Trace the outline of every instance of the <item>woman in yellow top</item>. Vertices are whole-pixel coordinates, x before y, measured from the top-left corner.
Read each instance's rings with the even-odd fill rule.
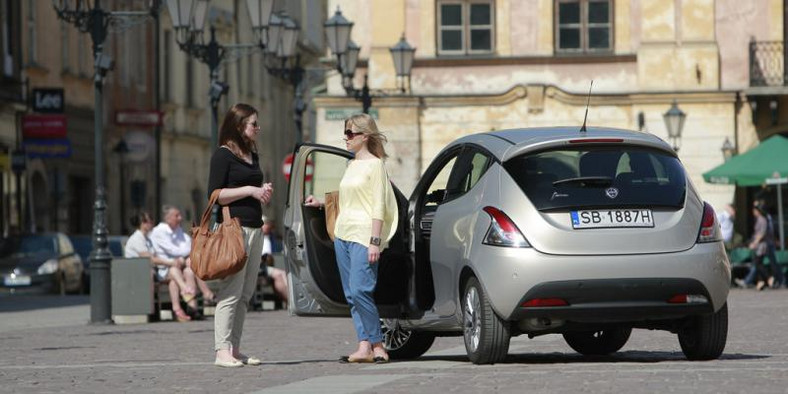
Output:
[[[350,308],[359,343],[356,351],[340,360],[346,362],[388,362],[389,357],[383,345],[379,316],[373,296],[377,280],[378,264],[381,252],[386,248],[397,227],[397,207],[393,190],[388,178],[383,161],[387,156],[383,146],[387,138],[379,131],[373,118],[366,114],[358,114],[345,120],[345,136],[346,148],[356,156],[350,161],[340,183],[339,192],[340,213],[336,220],[334,245],[344,293]],[[305,205],[318,206],[322,204],[312,196],[307,196]]]

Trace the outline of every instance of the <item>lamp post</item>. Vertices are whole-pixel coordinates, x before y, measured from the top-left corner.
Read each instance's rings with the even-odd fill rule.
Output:
[[[721,149],[725,163],[726,162],[735,155],[735,146],[731,143],[727,137],[726,137],[721,148]]]
[[[126,197],[125,190],[126,175],[125,177],[126,161],[126,156],[130,151],[124,138],[120,139],[113,149],[114,153],[118,154],[120,161],[120,177],[119,181],[120,201],[120,213],[122,234],[127,234],[128,232],[126,228],[126,212],[125,201]]]
[[[94,206],[93,239],[94,248],[90,255],[90,264],[91,286],[90,291],[92,324],[111,324],[110,263],[112,256],[108,248],[106,214],[107,209],[103,150],[104,146],[103,125],[103,99],[102,92],[105,75],[113,68],[113,62],[109,56],[103,52],[104,42],[110,29],[122,30],[140,20],[155,17],[159,9],[159,1],[153,0],[148,11],[120,11],[112,12],[101,9],[101,0],[94,0],[91,7],[91,0],[52,0],[58,18],[76,26],[80,31],[89,33],[92,39],[95,71],[94,80],[94,142],[96,198]]]
[[[678,153],[683,128],[687,115],[678,108],[677,101],[674,100],[669,110],[662,115],[668,132],[668,135],[673,145],[674,150]]]
[[[223,63],[244,55],[262,51],[265,57],[265,65],[269,74],[292,81],[294,86],[299,84],[303,72],[298,63],[299,59],[295,52],[297,44],[298,24],[284,13],[273,13],[273,0],[246,0],[247,8],[250,17],[251,27],[257,43],[241,44],[221,44],[216,40],[214,27],[210,26],[210,42],[203,43],[203,32],[208,9],[208,0],[165,0],[176,32],[176,40],[180,49],[188,55],[197,59],[209,67],[210,87],[209,93],[212,119],[211,124],[211,148],[218,146],[218,104],[222,97],[229,89],[229,85],[218,80],[218,70]],[[288,66],[288,59],[296,57],[296,66]]]
[[[353,22],[348,21],[342,14],[338,6],[335,14],[324,24],[328,45],[332,52],[337,58],[336,67],[342,78],[342,83],[347,95],[353,97],[362,103],[362,113],[368,113],[372,105],[372,101],[376,94],[387,94],[390,92],[380,89],[372,92],[368,85],[368,73],[364,78],[364,84],[361,89],[354,88],[353,81],[360,51],[360,47],[349,38],[353,26]],[[406,93],[410,88],[410,75],[416,48],[410,46],[403,35],[400,40],[393,47],[389,48],[395,68],[398,88],[395,93]]]

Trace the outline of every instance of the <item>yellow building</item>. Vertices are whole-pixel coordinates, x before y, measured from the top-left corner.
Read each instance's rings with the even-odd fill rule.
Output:
[[[733,201],[735,187],[705,184],[700,174],[724,162],[721,148],[726,138],[742,151],[756,144],[758,140],[784,129],[777,127],[755,133],[749,104],[748,49],[750,39],[783,41],[783,3],[778,0],[742,3],[734,0],[378,0],[369,1],[331,0],[328,18],[338,9],[354,24],[350,38],[362,47],[354,87],[360,88],[366,76],[374,97],[372,108],[382,129],[388,131],[390,158],[388,165],[393,179],[407,195],[435,154],[448,142],[469,133],[520,127],[571,125],[581,126],[592,80],[587,124],[632,129],[652,133],[675,145],[693,183],[714,207]],[[341,113],[360,112],[362,106],[346,94],[340,74],[330,73],[325,94],[315,99],[317,111],[316,142],[341,146]],[[403,36],[416,49],[409,92],[399,94],[389,49]],[[680,139],[669,139],[663,116],[674,101],[687,116]]]

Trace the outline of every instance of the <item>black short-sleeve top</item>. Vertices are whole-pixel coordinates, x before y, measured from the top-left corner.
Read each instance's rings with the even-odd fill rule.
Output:
[[[259,156],[252,151],[252,160],[251,164],[236,156],[228,148],[220,147],[214,153],[211,159],[208,187],[208,198],[214,190],[224,188],[235,188],[245,186],[251,186],[260,187],[263,183],[264,177],[259,165]],[[260,201],[252,197],[248,197],[229,203],[231,217],[238,218],[242,226],[257,228],[262,227],[262,207]],[[218,216],[218,220],[221,221],[221,212]]]

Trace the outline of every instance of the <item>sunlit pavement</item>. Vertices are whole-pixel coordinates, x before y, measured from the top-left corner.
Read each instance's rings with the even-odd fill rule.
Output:
[[[667,332],[636,330],[622,351],[610,357],[583,357],[573,352],[558,335],[513,338],[506,362],[490,366],[474,366],[466,360],[461,338],[439,338],[429,353],[417,360],[378,365],[337,364],[336,358],[353,350],[355,340],[350,319],[289,317],[286,311],[251,312],[248,316],[242,348],[245,353],[263,358],[263,366],[223,369],[212,366],[213,321],[183,323],[165,322],[134,325],[88,325],[89,305],[88,296],[47,297],[0,296],[0,392],[206,392],[319,393],[373,392],[377,393],[446,392],[626,392],[630,393],[675,392],[709,393],[726,392],[785,392],[788,385],[788,336],[786,310],[787,290],[763,291],[733,290],[730,299],[730,330],[725,354],[718,360],[706,362],[685,361],[675,336]]]

